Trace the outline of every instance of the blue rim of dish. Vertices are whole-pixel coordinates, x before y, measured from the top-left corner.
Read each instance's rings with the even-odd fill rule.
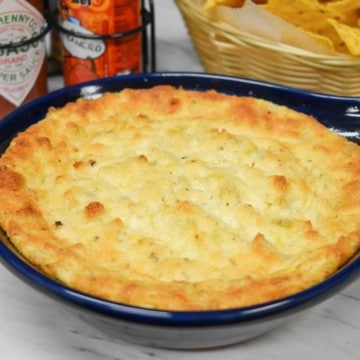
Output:
[[[6,246],[4,242],[0,241],[0,257],[6,267],[30,285],[66,303],[79,306],[87,310],[127,321],[133,321],[150,325],[181,326],[205,326],[253,321],[265,318],[277,317],[297,311],[320,302],[347,285],[360,275],[360,256],[356,257],[337,272],[319,284],[291,296],[263,304],[226,310],[204,311],[169,311],[140,308],[99,299],[69,288],[45,275],[25,262],[13,251]],[[0,127],[3,140],[22,129],[18,119],[22,121],[24,128],[41,119],[44,114],[44,104],[56,106],[60,106],[70,97],[92,97],[107,91],[117,91],[125,87],[141,87],[152,86],[166,84],[201,90],[214,89],[228,93],[248,95],[268,99],[271,91],[271,101],[281,104],[285,104],[300,111],[307,112],[309,103],[316,101],[325,107],[327,115],[332,112],[345,114],[350,108],[349,118],[350,122],[345,122],[345,130],[350,123],[356,131],[360,126],[360,99],[318,94],[258,81],[219,75],[193,73],[146,73],[138,75],[127,75],[116,78],[110,78],[93,81],[57,90],[41,98],[34,100],[11,113],[0,122]],[[355,119],[355,125],[351,123]]]

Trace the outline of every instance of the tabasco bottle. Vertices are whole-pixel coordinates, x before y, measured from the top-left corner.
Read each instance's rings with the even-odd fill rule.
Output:
[[[65,86],[85,81],[127,73],[137,73],[142,71],[142,38],[141,31],[137,31],[141,26],[141,0],[59,0],[59,21],[63,54],[63,71]],[[116,36],[126,33],[123,37]]]
[[[44,37],[46,33],[47,25],[43,15],[43,2],[40,0],[0,0],[0,120],[8,113],[17,107],[47,92],[47,84],[46,77],[47,73],[46,64],[46,50]]]

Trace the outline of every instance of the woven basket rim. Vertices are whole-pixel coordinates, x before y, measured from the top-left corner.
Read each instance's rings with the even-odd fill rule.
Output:
[[[297,48],[297,47],[281,43],[268,39],[260,38],[262,37],[237,29],[237,28],[219,20],[210,19],[210,16],[199,8],[193,0],[175,0],[183,11],[185,16],[187,16],[187,20],[195,24],[195,20],[190,17],[189,11],[207,26],[221,32],[223,36],[231,36],[233,40],[236,40],[267,49],[306,58],[309,60],[319,61],[327,65],[342,66],[350,66],[359,67],[360,71],[360,57],[355,57],[345,54],[335,54],[331,55],[314,53],[308,50]],[[189,12],[184,9],[184,6],[188,8]]]

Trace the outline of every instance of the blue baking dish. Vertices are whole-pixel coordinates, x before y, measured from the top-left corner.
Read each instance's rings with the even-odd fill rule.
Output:
[[[64,305],[72,312],[113,338],[125,339],[132,342],[159,347],[183,349],[206,348],[231,344],[250,339],[265,333],[289,321],[293,318],[332,296],[359,278],[360,272],[360,258],[359,254],[330,277],[321,283],[297,294],[271,302],[254,306],[216,311],[165,311],[142,308],[111,302],[90,296],[70,288],[50,278],[34,267],[21,257],[3,232],[0,237],[0,259],[4,266],[25,282],[39,291]],[[204,90],[211,89],[231,94],[252,96],[268,100],[314,116],[326,126],[356,142],[360,141],[360,99],[317,94],[267,83],[232,77],[195,73],[152,73],[150,74],[128,75],[103,79],[64,88],[37,99],[15,110],[0,122],[0,150],[4,150],[13,136],[44,117],[49,107],[60,107],[80,97],[93,98],[100,96],[105,92],[112,92],[127,88],[147,88],[159,85],[171,85],[188,89]]]

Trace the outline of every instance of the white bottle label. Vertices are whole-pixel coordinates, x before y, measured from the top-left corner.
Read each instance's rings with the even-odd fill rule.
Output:
[[[100,39],[98,40],[91,39],[87,39],[76,36],[66,34],[61,36],[62,41],[65,48],[72,56],[81,59],[95,59],[102,56],[106,50],[106,46],[104,41]],[[68,20],[62,21],[62,26],[66,29],[74,33],[94,36],[96,34],[91,31],[85,28],[78,24]]]
[[[37,79],[46,55],[45,41],[43,39],[21,47],[0,49],[0,95],[16,106],[20,105],[28,95]],[[42,14],[34,7],[24,0],[0,0],[0,44],[3,45],[11,43],[17,43],[29,39],[39,34],[46,24]]]

